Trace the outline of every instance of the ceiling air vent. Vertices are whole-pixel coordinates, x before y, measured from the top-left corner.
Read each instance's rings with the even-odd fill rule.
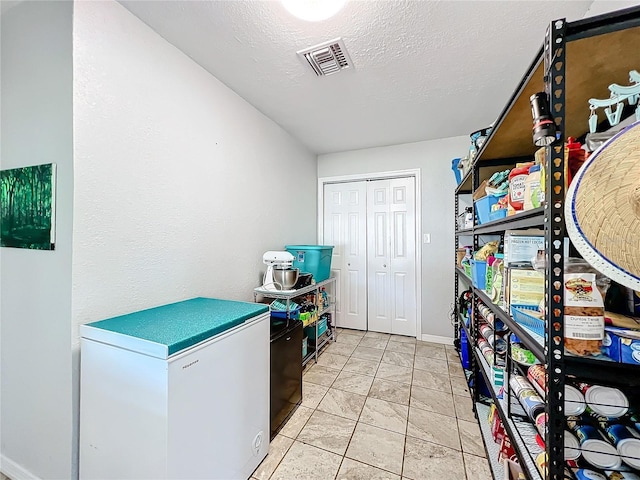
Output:
[[[337,39],[314,46],[297,52],[297,54],[309,64],[318,77],[333,74],[349,68],[353,68],[353,64],[349,56],[345,46],[341,37]]]

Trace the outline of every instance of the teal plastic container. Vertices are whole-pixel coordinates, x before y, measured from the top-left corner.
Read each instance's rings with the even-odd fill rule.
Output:
[[[311,273],[316,282],[327,280],[330,276],[332,253],[334,246],[316,245],[288,245],[284,248],[294,256],[293,268],[298,268],[300,272]]]

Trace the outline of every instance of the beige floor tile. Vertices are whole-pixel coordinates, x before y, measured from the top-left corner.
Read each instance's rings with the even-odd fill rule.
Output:
[[[441,391],[447,393],[451,393],[451,383],[448,374],[440,374],[434,373],[424,370],[414,369],[413,376],[413,385],[425,388],[429,388]]]
[[[416,339],[417,338],[413,337],[398,335],[391,335],[389,339],[389,341],[391,341],[403,343],[410,343],[414,344],[416,343]]]
[[[404,435],[364,424],[359,422],[357,425],[351,441],[347,450],[346,456],[350,458],[397,474],[401,474],[405,439]]]
[[[332,369],[324,366],[320,364],[314,364],[308,371],[304,376],[304,380],[308,382],[329,387],[334,381],[340,372],[340,370]]]
[[[318,358],[317,364],[329,368],[341,370],[349,358],[350,357],[331,353],[324,352]]]
[[[460,439],[462,443],[462,450],[466,453],[482,457],[486,456],[485,455],[484,445],[481,436],[481,434],[478,423],[474,421],[472,422],[458,419],[458,426],[460,434]]]
[[[369,396],[375,398],[405,405],[409,405],[410,385],[380,379],[376,377],[369,392]]]
[[[379,362],[383,356],[384,350],[366,347],[358,346],[352,354],[352,357],[358,358],[370,361],[375,361]]]
[[[316,410],[298,436],[297,441],[312,445],[332,452],[340,455],[344,455],[356,425],[356,421],[350,420],[320,411]]]
[[[303,386],[302,391],[303,395],[301,405],[308,408],[315,409],[329,389],[326,387],[307,382],[303,380]]]
[[[333,342],[327,347],[326,352],[329,353],[336,354],[344,356],[350,356],[356,348],[356,344],[351,344],[339,341],[340,342]]]
[[[450,364],[455,363],[460,364],[461,360],[460,356],[459,355],[456,351],[452,351],[446,350],[446,358],[447,360]]]
[[[367,331],[365,335],[365,338],[381,338],[386,339],[388,340],[390,336],[389,334],[379,332]]]
[[[472,402],[470,397],[466,395],[453,395],[453,402],[455,407],[456,417],[460,419],[472,422],[476,422],[475,415],[472,408]]]
[[[333,480],[338,472],[342,458],[340,455],[334,454],[320,449],[311,445],[307,445],[297,441],[295,441],[272,476],[270,480]]]
[[[318,410],[335,415],[353,420],[357,420],[364,405],[366,397],[364,396],[331,388],[324,397],[318,406]]]
[[[269,448],[269,452],[267,456],[253,473],[253,477],[259,480],[265,480],[269,479],[293,443],[292,439],[278,434],[270,444]]]
[[[354,335],[345,331],[344,331],[340,333],[339,332],[336,344],[341,344],[358,345],[362,339],[362,336],[360,336]]]
[[[448,362],[448,367],[449,375],[453,377],[453,376],[460,377],[464,378],[465,376],[464,371],[460,363],[458,361],[457,363],[453,362]]]
[[[427,411],[410,406],[408,420],[407,435],[454,449],[461,450],[456,420],[456,418]]]
[[[444,347],[442,345],[423,342],[418,342],[416,346],[416,356],[432,358],[442,360],[446,360],[446,355]]]
[[[333,384],[332,388],[366,396],[369,392],[372,383],[374,379],[374,377],[359,374],[345,370],[343,370]]]
[[[387,346],[388,343],[388,339],[384,338],[368,337],[363,338],[358,346],[361,347],[366,347],[371,348],[380,349],[384,350]]]
[[[469,395],[469,391],[467,381],[466,383],[466,378],[456,377],[450,377],[451,387],[454,394],[459,395]]]
[[[408,406],[402,405],[370,397],[366,401],[360,417],[359,421],[363,423],[399,433],[404,434],[406,433],[408,413]]]
[[[387,349],[382,357],[382,362],[387,363],[398,365],[406,367],[413,367],[414,355],[408,353],[404,353],[389,351]]]
[[[410,354],[413,355],[415,354],[415,348],[416,348],[415,344],[398,342],[393,341],[389,341],[389,342],[386,348],[387,351]]]
[[[456,450],[408,436],[406,440],[404,459],[403,478],[414,480],[432,480],[455,479],[465,479],[465,474],[462,453]]]
[[[279,433],[279,434],[290,438],[295,439],[302,429],[312,414],[314,410],[300,405],[289,419],[282,428]]]
[[[455,416],[455,412],[453,402],[453,396],[449,393],[427,388],[420,387],[412,384],[410,400],[410,406],[428,411],[450,416]]]
[[[414,367],[416,369],[425,370],[429,371],[433,373],[444,374],[448,374],[448,364],[446,360],[440,360],[428,357],[415,356]]]
[[[399,476],[391,473],[356,461],[345,457],[335,480],[400,480]]]
[[[411,368],[382,362],[380,365],[376,373],[376,377],[384,379],[401,383],[411,384],[412,380],[412,370]]]
[[[346,329],[343,329],[343,333],[355,336],[362,338],[367,332],[362,330],[348,329],[344,328]]]
[[[468,480],[492,480],[492,476],[489,464],[486,458],[479,457],[474,455],[463,453],[465,468]]]
[[[351,357],[347,362],[343,368],[344,371],[348,371],[364,375],[375,376],[377,370],[380,362],[360,359],[359,358]]]
[[[451,351],[456,351],[455,347],[452,342],[451,344],[444,344],[446,350]]]

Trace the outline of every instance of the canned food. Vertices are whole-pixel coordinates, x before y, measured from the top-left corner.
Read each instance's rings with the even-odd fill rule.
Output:
[[[629,400],[623,392],[616,388],[581,383],[578,387],[585,397],[587,405],[597,414],[609,417],[617,418],[626,414],[629,408]]]
[[[631,472],[611,471],[605,471],[608,480],[640,480],[640,477],[636,474]]]
[[[521,390],[517,396],[519,402],[531,420],[535,420],[536,417],[545,410],[545,406],[544,402],[532,388],[528,390]]]
[[[583,457],[588,463],[597,468],[614,470],[620,468],[622,461],[615,447],[606,441],[605,437],[594,427],[590,425],[575,425],[572,429],[579,439]]]
[[[529,367],[527,371],[527,377],[536,389],[542,394],[546,392],[546,368],[542,365],[534,365]]]
[[[490,342],[494,348],[497,354],[502,355],[504,355],[507,351],[507,343],[503,338],[499,337],[495,337],[495,342]]]
[[[580,415],[584,412],[586,408],[586,404],[584,395],[576,388],[569,385],[565,385],[565,400],[564,404],[565,410],[565,415]]]
[[[574,469],[573,471],[575,476],[577,480],[608,480],[605,476],[595,471],[587,469]]]
[[[518,395],[520,391],[527,390],[533,390],[533,387],[526,377],[519,375],[512,375],[509,382],[513,390],[515,395]]]
[[[479,327],[479,331],[483,338],[484,337],[491,345],[491,342],[494,336],[494,332],[492,328],[487,324],[483,324]]]
[[[616,448],[621,457],[623,462],[636,469],[640,469],[640,436],[636,432],[624,425],[617,424],[609,426],[606,430],[607,435]]]
[[[629,419],[633,424],[636,430],[640,432],[640,414],[636,413],[633,413],[629,418]]]
[[[503,333],[507,331],[508,327],[504,324],[504,322],[498,319],[494,321],[494,327],[495,331],[499,333]],[[493,314],[494,313],[490,314],[493,315]]]
[[[568,461],[569,460],[577,460],[581,454],[580,443],[578,439],[575,435],[570,432],[565,430],[564,435],[564,459]]]
[[[546,452],[542,452],[537,456],[535,460],[536,466],[540,474],[543,478],[546,478],[547,474],[548,459],[547,454]]]
[[[545,411],[536,416],[535,421],[535,426],[538,432],[543,439],[545,438],[546,432],[546,427],[548,420],[548,415]]]
[[[603,416],[596,413],[588,407],[585,411],[585,415],[589,418],[589,420],[601,429],[601,430],[606,431],[607,428],[613,424],[616,424],[620,422],[620,418],[615,418]]]

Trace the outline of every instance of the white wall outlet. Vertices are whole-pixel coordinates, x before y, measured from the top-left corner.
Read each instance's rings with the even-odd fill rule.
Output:
[[[424,244],[428,244],[431,243],[431,238],[430,234],[426,233],[423,236],[423,242]]]

